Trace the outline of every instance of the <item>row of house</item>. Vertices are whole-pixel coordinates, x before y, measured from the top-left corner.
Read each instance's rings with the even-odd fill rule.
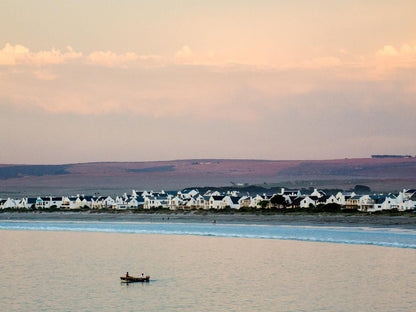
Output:
[[[353,209],[365,212],[371,212],[395,209],[402,211],[416,209],[416,189],[404,190],[396,194],[374,194],[358,195],[353,192],[348,193],[342,192],[329,196],[322,191],[316,189],[310,194],[303,194],[298,190],[289,190],[282,188],[280,193],[269,195],[264,194],[242,195],[237,191],[230,191],[226,193],[221,193],[217,191],[208,191],[202,194],[196,189],[187,189],[177,192],[132,191],[131,195],[124,194],[114,198],[110,196],[86,196],[82,195],[57,197],[49,196],[45,197],[14,199],[0,199],[0,210],[9,208],[16,209],[48,209],[55,208],[65,210],[71,210],[84,208],[95,209],[136,209],[140,208],[147,209],[163,208],[172,210],[183,209],[223,209],[227,208],[240,209],[244,207],[257,208],[269,208],[275,206],[282,208],[306,208],[323,204],[338,204],[345,209]],[[271,200],[275,196],[279,196],[285,200],[277,205],[275,200]]]

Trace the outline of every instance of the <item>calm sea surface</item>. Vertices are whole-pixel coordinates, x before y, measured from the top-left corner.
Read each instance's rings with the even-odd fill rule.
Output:
[[[237,233],[246,232],[255,237],[261,230],[248,226],[231,230],[232,225],[224,226],[228,233],[221,226],[207,232],[206,228],[194,228],[186,226],[190,232],[172,233],[179,228],[159,225],[158,234],[147,234],[154,230],[149,224],[117,224],[93,222],[0,222],[0,311],[416,311],[416,255],[414,231],[399,230],[326,228],[321,230],[309,227],[296,227],[291,238],[268,229],[262,238],[247,238]],[[143,284],[121,284],[119,278],[127,271],[134,276],[142,272],[151,275],[151,282]],[[335,243],[319,242],[325,236],[336,236]],[[126,227],[130,229],[123,233],[113,228]],[[396,239],[396,247],[384,247],[383,243],[394,244]],[[315,238],[313,242],[304,241],[308,235]],[[299,230],[305,239],[296,240]],[[133,229],[138,227],[144,227],[144,233]],[[165,234],[160,233],[161,228],[165,228]],[[385,235],[380,244],[380,236]],[[352,236],[354,241],[348,241]]]

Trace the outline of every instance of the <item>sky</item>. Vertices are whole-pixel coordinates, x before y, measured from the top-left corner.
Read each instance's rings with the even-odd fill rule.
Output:
[[[412,0],[326,0],[320,1],[290,0],[233,0],[225,1],[171,0],[135,1],[121,0],[59,1],[1,0],[0,7],[0,163],[15,164],[54,164],[105,161],[137,161],[211,158],[288,160],[293,159],[325,159],[367,157],[373,154],[416,154],[416,2]]]

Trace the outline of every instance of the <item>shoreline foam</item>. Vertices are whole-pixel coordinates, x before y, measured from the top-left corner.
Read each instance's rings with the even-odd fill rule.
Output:
[[[345,215],[313,215],[309,214],[301,215],[253,215],[231,214],[212,214],[208,213],[203,215],[191,213],[173,213],[169,214],[159,213],[100,213],[78,212],[36,212],[10,213],[6,212],[0,214],[0,220],[23,220],[34,221],[38,220],[75,221],[89,221],[142,222],[171,222],[210,223],[214,220],[218,223],[245,224],[293,225],[334,226],[347,226],[390,227],[416,229],[416,217],[410,216],[389,216],[371,215],[367,216]]]

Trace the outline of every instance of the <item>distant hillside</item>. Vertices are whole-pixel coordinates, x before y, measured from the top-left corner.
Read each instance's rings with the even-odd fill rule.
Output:
[[[27,176],[34,176],[55,175],[59,175],[70,174],[66,169],[71,165],[0,165],[0,179],[6,179],[17,178]]]
[[[371,155],[372,158],[412,158],[412,156],[410,155]]]
[[[184,160],[149,162],[119,162],[87,163],[60,165],[0,165],[0,179],[9,179],[33,176],[75,175],[80,176],[140,176],[163,175],[169,176],[184,175],[188,176],[201,175],[237,177],[257,177],[266,176],[299,177],[299,176],[312,178],[323,177],[378,177],[385,178],[416,177],[416,158],[367,158],[365,159],[353,159],[304,161],[300,160],[288,161],[244,160]]]
[[[359,184],[365,181],[375,189],[386,189],[390,187],[416,187],[416,158],[362,158],[364,159],[310,160],[269,161],[265,160],[227,160],[217,159],[133,162],[84,163],[77,164],[55,165],[0,165],[0,186],[2,191],[19,191],[36,190],[67,192],[91,192],[97,190],[103,191],[139,189],[179,189],[191,186],[225,186],[240,185],[245,183],[254,184],[274,183],[285,182],[289,185],[306,187],[322,185],[326,180],[326,187],[341,187],[347,185]]]

